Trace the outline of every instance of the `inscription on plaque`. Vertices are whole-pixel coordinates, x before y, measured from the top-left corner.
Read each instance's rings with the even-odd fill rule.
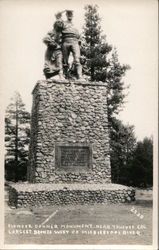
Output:
[[[87,170],[90,168],[91,164],[91,150],[90,146],[79,146],[73,145],[75,146],[56,146],[56,152],[55,150],[56,158],[56,165],[59,169],[67,171],[68,170]]]
[[[89,148],[85,148],[81,149],[76,147],[77,148],[71,147],[61,147],[61,166],[88,166],[89,164]]]

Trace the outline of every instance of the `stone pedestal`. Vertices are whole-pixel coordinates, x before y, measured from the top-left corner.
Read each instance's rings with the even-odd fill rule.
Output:
[[[28,171],[28,178],[29,182],[42,183],[58,183],[62,182],[71,183],[77,182],[84,183],[111,183],[111,177],[110,161],[109,148],[108,122],[107,117],[107,93],[106,84],[102,83],[80,82],[39,81],[33,91],[33,102],[32,115],[31,134],[30,157],[30,163]]]
[[[63,82],[47,80],[38,82],[33,91],[33,102],[31,127],[30,160],[30,164],[28,168],[28,183],[24,184],[14,184],[10,185],[9,198],[10,205],[17,207],[56,205],[76,204],[129,202],[135,200],[135,192],[133,188],[115,184],[111,184],[111,173],[109,149],[109,141],[107,111],[107,92],[106,85],[101,83],[79,82]]]

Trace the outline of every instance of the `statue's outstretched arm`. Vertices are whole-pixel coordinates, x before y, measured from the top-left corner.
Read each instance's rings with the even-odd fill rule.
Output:
[[[62,14],[67,11],[65,10],[60,12],[59,12],[55,14],[56,20],[58,20],[62,18]]]

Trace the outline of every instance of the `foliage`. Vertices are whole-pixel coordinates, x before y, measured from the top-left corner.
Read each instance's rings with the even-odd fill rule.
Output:
[[[26,174],[26,170],[28,158],[28,148],[30,133],[30,113],[25,110],[25,106],[23,102],[19,93],[15,92],[10,104],[8,106],[6,110],[5,121],[5,146],[6,150],[5,159],[5,171],[6,179],[16,181],[20,179],[25,179]]]
[[[110,130],[110,138],[111,136],[110,145],[110,150],[111,164],[112,178],[112,182],[123,184],[128,184],[129,180],[130,166],[133,159],[133,154],[135,149],[136,143],[136,139],[134,133],[134,126],[127,125],[123,125],[121,121],[117,119],[113,118],[112,121],[112,126]]]
[[[121,111],[124,103],[124,100],[126,96],[126,90],[127,90],[129,86],[125,86],[124,82],[123,81],[123,77],[124,77],[127,70],[130,69],[130,66],[126,65],[122,65],[119,63],[117,50],[115,48],[112,52],[111,57],[109,61],[109,66],[107,69],[107,79],[106,77],[107,85],[107,92],[108,98],[107,96],[108,112],[108,116],[109,122],[111,122],[111,118],[117,114]]]
[[[120,112],[123,107],[128,87],[124,85],[123,78],[127,70],[131,68],[127,64],[123,65],[119,63],[117,49],[113,47],[106,42],[106,37],[102,35],[101,22],[98,12],[98,5],[87,5],[85,8],[85,24],[83,30],[83,38],[81,50],[84,73],[90,81],[104,82],[107,86],[108,121],[109,122],[110,144],[110,151],[112,174],[112,181],[118,183],[130,185],[140,185],[140,183],[147,184],[152,184],[152,143],[147,138],[142,142],[137,142],[134,133],[134,126],[127,125],[123,125],[121,121],[116,118],[116,115]]]
[[[113,126],[110,131],[111,135],[110,146],[111,166],[112,176],[112,182],[140,187],[145,187],[153,185],[153,143],[152,138],[144,138],[143,141],[138,141],[137,143],[134,133],[134,127],[129,125],[123,125],[121,121],[113,118]]]
[[[90,76],[90,80],[92,81],[104,79],[106,70],[102,72],[100,71],[104,68],[105,70],[108,65],[108,63],[106,59],[106,55],[111,51],[112,47],[105,42],[105,37],[101,35],[101,29],[100,22],[101,20],[98,14],[97,9],[98,11],[98,6],[87,5],[85,8],[85,24],[83,34],[83,41],[81,50],[82,54],[85,58],[86,63],[85,66],[85,74]]]
[[[138,186],[146,187],[148,186],[152,186],[153,182],[153,142],[152,138],[148,138],[146,137],[141,141],[137,142],[137,145],[135,150],[131,168],[131,181],[133,185]]]
[[[125,91],[128,86],[124,86],[123,77],[128,69],[131,68],[127,65],[121,65],[118,60],[117,50],[110,45],[106,41],[106,37],[102,33],[101,24],[100,26],[101,19],[98,13],[98,6],[88,5],[85,8],[85,24],[83,30],[83,39],[81,49],[81,53],[82,57],[84,74],[92,81],[101,81],[106,83],[107,85],[108,96],[107,100],[108,106],[108,118],[110,122],[112,117],[119,112],[124,102],[125,95]]]

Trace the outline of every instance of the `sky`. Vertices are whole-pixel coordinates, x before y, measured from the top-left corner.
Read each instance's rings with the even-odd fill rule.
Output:
[[[101,24],[103,32],[106,36],[107,42],[117,48],[120,64],[129,64],[131,68],[126,74],[124,81],[126,85],[130,85],[129,91],[124,108],[118,117],[126,124],[135,125],[135,134],[138,140],[142,140],[145,136],[149,136],[153,135],[156,128],[157,114],[157,93],[158,89],[157,82],[157,65],[158,61],[157,54],[157,27],[158,23],[157,14],[157,0],[95,0],[77,0],[44,0],[0,0],[0,77],[1,78],[0,89],[1,102],[2,102],[4,109],[9,103],[14,91],[19,91],[28,111],[31,111],[32,101],[32,91],[37,81],[45,78],[43,74],[44,56],[46,48],[42,41],[47,32],[52,29],[52,26],[55,20],[55,13],[67,9],[74,10],[74,23],[81,33],[84,22],[84,6],[87,4],[97,4],[99,7],[98,11],[101,18]]]

